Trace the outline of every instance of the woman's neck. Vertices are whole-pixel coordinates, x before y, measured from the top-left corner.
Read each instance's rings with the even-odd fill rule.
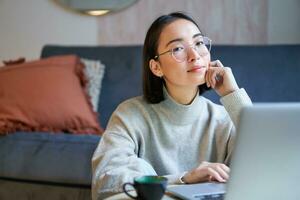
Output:
[[[198,87],[192,87],[194,88],[188,87],[170,87],[166,86],[166,88],[170,96],[178,103],[185,105],[189,105],[193,101],[195,97],[198,93]]]

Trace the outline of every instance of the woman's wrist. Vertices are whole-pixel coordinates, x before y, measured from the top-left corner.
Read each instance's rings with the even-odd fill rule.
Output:
[[[236,91],[240,89],[239,87],[234,87],[236,88],[231,88],[226,91],[219,96],[223,97],[235,92]]]
[[[180,176],[179,181],[181,184],[187,184],[187,182],[185,178],[186,178],[186,176],[187,172],[185,172]]]

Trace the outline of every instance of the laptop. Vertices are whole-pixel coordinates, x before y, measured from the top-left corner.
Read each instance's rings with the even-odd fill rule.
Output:
[[[185,185],[180,185],[168,188],[167,191],[173,195],[182,199],[205,199],[246,200],[280,200],[284,199],[295,200],[300,200],[300,103],[260,103],[242,110],[239,123],[237,130],[237,139],[232,158],[230,179],[226,185],[215,183],[208,183]]]

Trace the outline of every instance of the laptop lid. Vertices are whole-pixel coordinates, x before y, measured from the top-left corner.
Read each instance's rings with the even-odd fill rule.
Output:
[[[255,104],[254,106],[243,109],[237,131],[237,139],[232,160],[230,178],[227,187],[227,193],[224,198],[227,200],[254,200],[279,200],[286,199],[293,200],[300,199],[300,107],[300,103],[266,103],[264,104]]]

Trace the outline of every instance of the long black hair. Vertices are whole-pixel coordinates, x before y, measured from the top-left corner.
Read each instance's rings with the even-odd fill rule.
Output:
[[[171,23],[179,19],[184,19],[189,21],[196,25],[200,31],[200,29],[197,24],[191,17],[186,14],[182,12],[175,12],[167,15],[163,15],[157,18],[152,24],[148,30],[145,39],[143,49],[143,94],[146,101],[150,103],[155,104],[160,102],[164,100],[163,91],[163,86],[164,82],[163,78],[158,77],[151,72],[149,65],[149,61],[155,57],[159,53],[157,52],[159,40],[161,33],[166,26]],[[204,94],[202,93],[209,89],[206,85],[207,84],[198,85],[199,89],[199,94]]]

